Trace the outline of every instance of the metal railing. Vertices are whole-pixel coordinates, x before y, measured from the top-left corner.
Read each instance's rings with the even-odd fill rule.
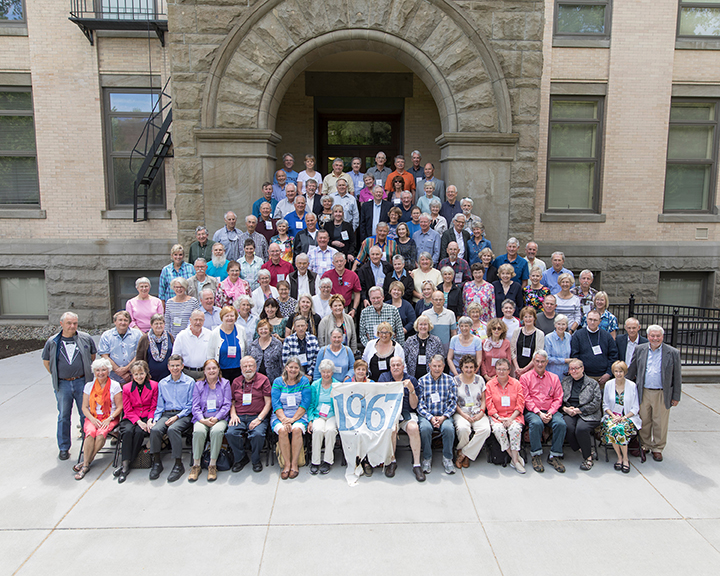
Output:
[[[618,319],[619,333],[624,332],[624,321],[630,317],[637,318],[643,328],[641,332],[644,336],[646,327],[654,323],[665,328],[665,342],[679,349],[684,366],[707,366],[720,365],[720,309],[645,303],[637,303],[632,293],[627,304],[612,304],[609,309]]]
[[[89,19],[140,20],[167,20],[167,0],[71,0],[71,16],[75,18]]]

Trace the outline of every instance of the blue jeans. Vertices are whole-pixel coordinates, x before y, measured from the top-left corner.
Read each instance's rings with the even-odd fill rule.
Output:
[[[85,418],[82,411],[83,392],[86,378],[82,377],[71,381],[59,379],[58,384],[58,389],[55,393],[56,397],[58,411],[57,432],[57,440],[60,451],[65,451],[69,450],[71,446],[71,424],[73,401],[74,401],[80,416],[81,431],[83,428]]]
[[[260,453],[264,443],[268,424],[268,419],[266,418],[252,430],[249,430],[249,424],[258,416],[250,415],[238,415],[240,422],[236,425],[227,427],[226,438],[233,452],[235,462],[240,462],[245,456],[245,436],[249,440],[251,452],[251,460],[253,464],[260,463]]]
[[[425,460],[432,460],[432,434],[435,429],[427,418],[421,416],[418,423],[421,440],[422,452],[422,458]],[[455,436],[455,429],[452,418],[443,421],[440,427],[440,431],[443,445],[443,458],[452,460],[453,456],[453,447]]]
[[[525,419],[529,428],[529,432],[531,452],[531,456],[542,455],[543,451],[542,444],[542,435],[545,425],[539,415],[532,412],[525,412]],[[558,412],[553,414],[550,424],[553,434],[550,455],[561,457],[563,456],[563,445],[566,433],[566,424],[562,415]]]

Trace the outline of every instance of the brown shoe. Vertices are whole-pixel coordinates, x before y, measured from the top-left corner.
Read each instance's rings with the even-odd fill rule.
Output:
[[[468,457],[464,455],[464,459],[462,464],[463,468],[468,468],[469,466],[470,461]]]
[[[653,460],[658,462],[662,462],[663,461],[663,457],[661,452],[653,451],[652,454]]]
[[[217,474],[218,470],[216,465],[209,465],[208,470],[208,476],[207,480],[210,482],[215,481],[217,478]]]
[[[193,482],[197,481],[201,473],[201,466],[197,466],[193,465],[191,467],[188,479],[189,482]]]
[[[457,450],[455,463],[455,467],[459,469],[463,468],[464,460],[465,462],[466,458],[464,455],[461,450]]]
[[[552,456],[548,456],[548,462],[556,471],[560,473],[564,473],[565,472],[565,468],[563,463],[561,462],[560,458]]]

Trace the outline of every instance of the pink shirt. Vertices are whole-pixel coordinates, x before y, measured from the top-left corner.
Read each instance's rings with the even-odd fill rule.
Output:
[[[130,315],[132,320],[130,324],[130,328],[138,328],[144,333],[148,332],[151,328],[150,319],[155,314],[159,314],[164,315],[164,310],[162,302],[159,298],[150,295],[148,300],[140,300],[138,296],[127,301],[126,306],[126,310]]]
[[[525,399],[525,406],[527,410],[536,413],[541,411],[549,414],[553,414],[559,410],[562,404],[563,396],[563,391],[559,377],[555,374],[546,370],[543,376],[539,376],[534,368],[521,376],[519,381],[522,385]]]

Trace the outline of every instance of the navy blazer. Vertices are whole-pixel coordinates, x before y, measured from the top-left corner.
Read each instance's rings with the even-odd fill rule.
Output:
[[[627,334],[624,333],[617,336],[616,340],[616,344],[618,351],[618,359],[624,361],[629,366],[630,363],[626,361],[625,356],[626,356],[627,346],[629,339]],[[641,335],[638,335],[638,340],[637,345],[647,343],[649,340]]]
[[[362,203],[360,209],[360,217],[358,229],[358,244],[361,244],[364,239],[375,235],[375,231],[373,229],[373,208],[374,200]],[[392,208],[393,204],[387,200],[383,200],[381,204],[380,215],[379,221],[389,222],[388,212]]]
[[[521,284],[513,281],[506,295],[504,292],[501,280],[497,280],[491,283],[494,286],[495,292],[496,318],[503,318],[502,307],[502,302],[507,299],[514,301],[516,305],[516,308],[514,316],[518,318],[520,311],[524,306],[524,299],[523,290]]]

